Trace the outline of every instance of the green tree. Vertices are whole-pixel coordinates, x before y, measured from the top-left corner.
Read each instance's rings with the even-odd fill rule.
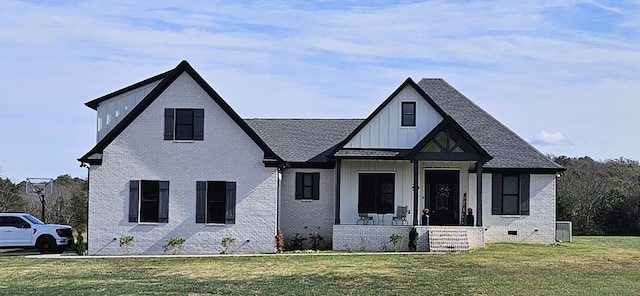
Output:
[[[622,158],[614,160],[596,161],[588,157],[577,158],[559,157],[554,160],[567,169],[558,180],[557,187],[557,220],[569,220],[573,222],[574,234],[581,235],[607,234],[628,235],[640,235],[640,164],[636,161]]]
[[[46,203],[45,211],[47,223],[55,223],[71,225],[74,228],[82,231],[86,227],[87,215],[87,184],[86,180],[78,178],[74,178],[67,174],[59,176],[53,181],[53,195],[45,197]],[[39,217],[41,212],[41,204],[38,198],[33,196],[27,196],[28,200],[27,211],[35,216]]]
[[[0,212],[21,212],[25,211],[27,204],[22,195],[20,191],[20,187],[7,178],[6,179],[0,178]]]

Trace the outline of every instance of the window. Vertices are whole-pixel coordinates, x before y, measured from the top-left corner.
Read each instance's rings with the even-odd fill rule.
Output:
[[[295,199],[319,200],[319,183],[320,173],[302,173],[296,172],[296,180]]]
[[[529,197],[530,174],[510,174],[494,173],[492,177],[492,215],[529,215]]]
[[[416,126],[416,103],[414,102],[402,102],[402,112],[401,116],[402,120],[401,126]]]
[[[13,216],[7,216],[3,217],[0,217],[0,226],[8,227],[23,228],[30,228],[30,224],[29,224],[21,218]]]
[[[129,198],[129,222],[156,223],[168,223],[169,188],[169,182],[167,181],[132,180],[129,185],[130,189]]]
[[[395,175],[392,173],[359,173],[358,202],[358,213],[375,213],[384,214],[393,213],[394,205],[394,187]]]
[[[235,224],[236,187],[236,182],[214,181],[196,181],[196,223],[234,224]]]
[[[204,109],[165,109],[165,115],[164,138],[166,140],[203,140],[204,122]]]

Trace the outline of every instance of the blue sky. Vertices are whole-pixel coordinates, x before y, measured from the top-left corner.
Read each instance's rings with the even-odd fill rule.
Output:
[[[243,118],[365,118],[407,78],[441,77],[545,154],[591,157],[598,160],[625,158],[640,160],[640,139],[636,130],[640,123],[640,4],[633,1],[371,1],[95,1],[1,1],[0,11],[0,176],[18,182],[30,177],[55,177],[64,174],[85,178],[87,173],[76,160],[95,144],[96,113],[83,103],[175,67],[182,60],[187,60]]]

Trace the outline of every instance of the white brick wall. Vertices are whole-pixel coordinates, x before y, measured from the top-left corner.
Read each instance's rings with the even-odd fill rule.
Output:
[[[492,174],[483,174],[483,224],[486,230],[485,235],[486,243],[504,242],[545,243],[547,244],[555,242],[556,190],[556,180],[554,174],[530,174],[530,215],[491,215],[491,197],[492,187],[491,182]],[[476,180],[476,174],[470,174],[469,178],[470,188],[475,188]],[[475,201],[476,195],[474,190],[470,190],[470,198]],[[517,231],[517,235],[509,235],[507,231]]]
[[[130,252],[136,254],[160,254],[165,241],[173,236],[186,239],[184,254],[205,254],[218,253],[222,250],[221,241],[223,237],[234,237],[237,241],[232,251],[239,253],[270,253],[275,251],[275,234],[279,225],[287,242],[297,233],[308,239],[310,234],[318,234],[324,238],[326,246],[339,250],[350,248],[358,251],[361,237],[367,240],[368,250],[380,250],[385,243],[390,249],[389,234],[400,231],[407,239],[410,227],[334,225],[335,173],[333,169],[286,169],[282,171],[281,189],[278,194],[278,174],[275,168],[266,168],[263,163],[263,152],[236,124],[187,74],[183,74],[108,146],[104,149],[103,166],[92,166],[90,172],[90,188],[88,238],[89,254],[121,254],[118,239],[125,234],[133,236],[135,242]],[[491,215],[491,174],[483,174],[483,220],[486,231],[485,238],[474,239],[470,244],[481,246],[485,243],[502,242],[552,243],[555,238],[555,178],[553,174],[531,176],[530,216]],[[344,161],[341,191],[341,222],[355,224],[357,217],[357,170],[394,171],[397,183],[396,204],[407,204],[412,211],[412,167],[410,162],[366,162]],[[237,188],[236,225],[207,225],[195,223],[195,181],[236,181]],[[129,180],[161,180],[170,182],[169,205],[169,223],[141,224],[128,222]],[[205,108],[205,128],[204,141],[182,142],[164,141],[164,108]],[[295,172],[320,172],[320,200],[295,200]],[[472,172],[468,177],[468,205],[476,210],[476,177]],[[512,229],[518,235],[507,235]],[[407,217],[411,225],[412,214]],[[403,241],[403,250],[407,248]]]
[[[335,174],[333,169],[283,169],[280,211],[279,219],[281,228],[286,244],[298,233],[305,238],[305,245],[310,248],[309,236],[319,234],[324,240],[322,244],[327,248],[331,248],[332,232],[332,228],[334,221]],[[296,172],[320,173],[320,193],[319,200],[295,200],[295,178]]]
[[[130,253],[139,254],[163,254],[162,246],[170,237],[181,237],[185,239],[184,254],[207,254],[218,253],[222,250],[221,241],[225,236],[237,239],[232,251],[240,253],[270,253],[275,251],[277,195],[277,173],[275,168],[266,168],[262,162],[263,152],[232,120],[187,74],[183,74],[161,95],[105,149],[102,166],[92,166],[90,172],[90,187],[88,241],[88,254],[121,254],[117,239],[124,235],[134,236],[134,243]],[[236,225],[207,225],[195,223],[195,209],[196,181],[236,181]],[[141,224],[128,222],[129,180],[164,180],[170,182],[169,205],[169,223]],[[163,141],[164,108],[205,108],[205,128],[204,141],[183,142]]]
[[[391,234],[398,233],[403,236],[403,240],[400,245],[400,251],[408,251],[409,234],[411,226],[366,225],[365,225],[334,225],[333,250],[361,252],[363,248],[366,252],[394,251],[394,247],[390,240]],[[418,251],[426,251],[428,247],[428,236],[426,226],[417,228],[419,236]]]
[[[363,247],[368,252],[394,251],[393,245],[390,241],[390,236],[395,233],[399,233],[403,236],[403,240],[400,246],[400,251],[408,251],[409,235],[412,226],[361,225],[334,225],[333,249],[343,251],[361,252]],[[484,248],[483,229],[478,227],[456,226],[452,226],[452,228],[466,230],[469,241],[469,249],[475,249]],[[430,228],[441,228],[446,226],[415,226],[418,233],[418,251],[427,251],[429,247],[428,236],[428,232]]]

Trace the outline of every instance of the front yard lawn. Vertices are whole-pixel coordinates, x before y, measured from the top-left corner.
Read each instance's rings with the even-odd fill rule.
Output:
[[[88,295],[98,293],[108,295],[136,294],[161,295],[408,295],[637,295],[640,290],[640,237],[575,237],[574,242],[550,245],[496,244],[484,249],[465,254],[436,255],[394,254],[361,254],[347,255],[315,254],[307,256],[207,257],[78,259],[73,257],[62,259],[38,259],[19,257],[0,257],[0,295]]]

